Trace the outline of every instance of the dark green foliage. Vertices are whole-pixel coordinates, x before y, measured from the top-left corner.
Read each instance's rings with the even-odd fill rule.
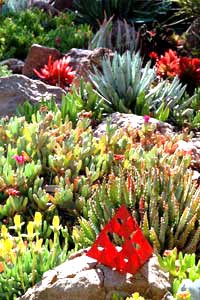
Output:
[[[74,47],[83,48],[87,45],[88,41],[91,36],[91,31],[87,25],[74,26],[73,20],[73,16],[67,13],[54,18],[39,10],[28,10],[17,13],[13,13],[8,16],[0,16],[0,60],[6,59],[12,57],[23,59],[26,57],[28,50],[33,43],[40,44],[46,46],[55,47],[59,49],[60,51],[65,52]]]
[[[109,0],[105,1],[101,0],[74,0],[74,8],[78,11],[77,16],[77,20],[83,23],[91,24],[94,29],[97,29],[99,23],[102,23],[105,17],[109,18],[114,15],[116,19],[117,18],[129,20],[133,22],[140,22],[151,21],[155,19],[160,12],[164,12],[169,9],[170,5],[170,1],[166,0],[128,0],[130,1],[124,0]]]

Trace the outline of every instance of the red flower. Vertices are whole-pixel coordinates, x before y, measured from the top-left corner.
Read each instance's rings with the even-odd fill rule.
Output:
[[[150,52],[148,56],[152,59],[156,60],[157,58],[158,60],[158,54],[156,52],[152,51],[153,52]]]
[[[55,44],[58,46],[60,46],[61,42],[61,39],[58,35],[55,39]]]
[[[116,161],[124,159],[124,155],[120,154],[114,154],[114,160]]]
[[[20,196],[21,193],[19,193],[21,192],[13,188],[8,188],[7,190],[6,188],[6,193],[10,196]]]
[[[148,32],[150,36],[153,37],[157,34],[156,33],[155,31],[147,31],[147,34]]]
[[[193,84],[197,86],[199,86],[200,84],[200,59],[196,58],[181,57],[180,59],[179,66],[179,78],[185,83],[191,82]]]
[[[63,57],[62,59],[53,61],[52,63],[52,56],[49,56],[48,63],[48,64],[43,67],[40,71],[40,72],[35,69],[33,70],[38,77],[46,81],[48,84],[56,86],[61,86],[59,87],[65,88],[71,84],[75,76],[75,72],[69,65],[70,58],[68,57]]]
[[[172,78],[179,74],[179,58],[177,55],[176,51],[172,51],[171,48],[169,51],[165,52],[164,56],[161,56],[160,59],[156,61],[157,72],[158,76],[163,77],[172,77]]]

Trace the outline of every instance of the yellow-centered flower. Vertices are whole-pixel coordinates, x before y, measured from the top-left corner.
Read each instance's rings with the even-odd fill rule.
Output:
[[[11,252],[13,247],[13,241],[12,240],[8,238],[9,239],[5,239],[4,244],[4,249],[6,253],[7,254]]]
[[[4,240],[0,240],[0,257],[4,257],[5,252],[4,247]]]
[[[8,232],[7,228],[3,223],[1,230],[1,237],[4,239],[8,238]]]
[[[34,222],[32,221],[30,221],[27,226],[27,230],[28,238],[29,240],[33,240],[34,236]]]
[[[14,220],[15,227],[16,231],[20,231],[21,229],[21,216],[19,215],[15,215]]]
[[[17,246],[18,250],[20,253],[21,254],[25,252],[26,250],[26,248],[23,241],[21,240],[20,240]]]
[[[35,222],[36,227],[40,227],[42,223],[42,216],[40,212],[36,212],[35,215],[34,220],[34,224]]]
[[[43,239],[38,239],[40,240],[37,240],[34,250],[36,251],[34,252],[40,252],[42,247]]]
[[[177,295],[178,299],[183,300],[190,300],[190,293],[187,289],[186,291],[180,291]]]
[[[60,221],[58,216],[54,216],[53,219],[52,225],[53,223],[53,229],[56,231],[60,230],[59,229],[59,221]]]

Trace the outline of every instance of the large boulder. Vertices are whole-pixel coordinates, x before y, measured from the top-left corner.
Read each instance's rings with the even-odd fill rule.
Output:
[[[43,99],[47,100],[52,98],[55,98],[57,102],[61,102],[62,96],[66,92],[59,87],[51,86],[44,83],[38,80],[33,80],[25,76],[21,75],[12,75],[7,77],[0,77],[0,116],[11,115],[15,113],[17,105],[23,103],[28,99],[31,103],[35,103]]]
[[[56,49],[43,46],[37,44],[33,44],[29,50],[28,54],[26,58],[24,66],[23,71],[22,70],[23,75],[34,78],[36,78],[36,76],[33,70],[33,69],[37,69],[38,70],[46,64],[47,64],[48,60],[48,57],[51,56],[53,61],[61,58],[62,56],[60,52]]]
[[[167,300],[169,296],[170,283],[169,282],[169,274],[160,270],[157,258],[154,254],[145,265],[141,268],[139,272],[134,275],[128,274],[123,275],[105,266],[100,264],[95,260],[86,256],[84,251],[81,251],[70,259],[53,270],[46,272],[43,276],[42,281],[37,284],[28,290],[25,295],[20,298],[20,300],[53,300],[57,299],[70,300],[111,300],[113,293],[119,293],[125,296],[137,292],[146,297],[144,299],[159,300]]]

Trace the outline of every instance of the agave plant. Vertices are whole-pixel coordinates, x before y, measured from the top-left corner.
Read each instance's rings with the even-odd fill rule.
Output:
[[[52,61],[52,56],[49,56],[48,60],[48,64],[43,67],[39,72],[35,68],[34,70],[35,74],[40,78],[46,81],[48,84],[53,85],[57,85],[63,88],[65,88],[71,84],[75,76],[75,71],[73,71],[72,67],[69,66],[70,58],[68,57],[63,57],[62,59],[58,60]]]
[[[89,45],[89,49],[94,49],[100,47],[108,48],[121,54],[128,50],[132,53],[132,52],[137,50],[139,43],[139,32],[137,33],[134,26],[129,24],[124,19],[123,21],[119,20],[113,21],[113,17],[111,17],[107,22],[106,18],[102,24],[101,24],[99,29],[94,36]]]
[[[3,5],[2,9],[3,13],[12,12],[18,12],[22,10],[24,10],[28,8],[29,0],[5,0],[4,2],[3,0]]]
[[[180,8],[178,11],[178,15],[183,14],[194,17],[199,17],[200,13],[200,11],[199,0],[171,0],[174,2],[178,4]]]
[[[96,88],[98,93],[104,98],[104,109],[108,112],[115,112],[117,111],[125,113],[130,112],[143,115],[147,114],[151,111],[152,114],[157,117],[159,110],[162,110],[164,105],[168,107],[170,101],[170,105],[169,109],[173,109],[179,98],[183,95],[185,88],[182,86],[177,77],[172,83],[163,80],[156,84],[156,71],[150,67],[152,63],[148,62],[143,69],[143,62],[139,53],[133,53],[132,56],[129,50],[122,55],[115,53],[112,63],[109,57],[102,60],[102,74],[95,68],[93,73],[90,76],[92,82]]]
[[[83,23],[87,23],[91,24],[93,28],[97,29],[99,23],[102,23],[105,17],[109,18],[114,15],[115,18],[124,19],[128,20],[141,22],[154,20],[157,15],[161,12],[167,11],[170,7],[170,0],[128,0],[130,1],[124,0],[110,0],[106,1],[100,0],[74,0],[74,7],[77,11],[77,16],[79,21]]]

